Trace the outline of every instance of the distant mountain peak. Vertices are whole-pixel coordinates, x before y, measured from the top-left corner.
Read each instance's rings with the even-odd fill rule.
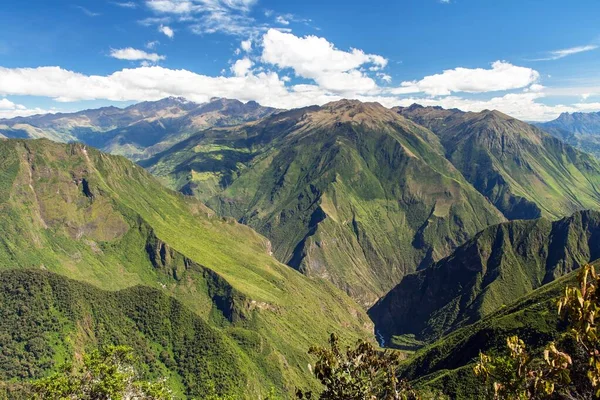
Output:
[[[371,126],[396,120],[405,120],[393,111],[376,102],[363,102],[356,100],[343,99],[328,103],[320,107],[311,107],[306,109],[308,117],[306,123],[310,126],[324,126],[337,125],[350,122],[354,123],[365,124]]]

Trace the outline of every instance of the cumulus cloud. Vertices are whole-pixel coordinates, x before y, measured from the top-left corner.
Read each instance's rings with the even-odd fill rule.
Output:
[[[39,108],[30,109],[23,105],[15,103],[3,97],[0,101],[0,119],[4,119],[13,118],[19,116],[29,116],[37,114],[42,114],[49,113],[50,111]]]
[[[266,106],[292,108],[325,103],[345,97],[354,98],[364,101],[376,101],[388,107],[418,103],[425,105],[439,105],[446,108],[458,108],[467,111],[479,111],[485,109],[496,109],[520,119],[531,121],[547,120],[555,118],[562,112],[589,111],[600,111],[600,103],[581,103],[570,105],[547,105],[540,102],[547,94],[544,90],[504,94],[487,100],[466,98],[457,96],[425,97],[403,97],[392,95],[382,90],[371,95],[358,93],[343,95],[333,93],[317,84],[301,84],[291,85],[287,77],[280,77],[276,72],[252,72],[252,60],[243,59],[237,61],[232,70],[235,76],[207,76],[184,70],[175,70],[156,66],[125,69],[106,76],[82,74],[56,67],[22,68],[0,68],[0,95],[25,95],[49,97],[62,102],[101,99],[116,101],[151,101],[170,96],[181,96],[197,102],[204,102],[213,97],[237,98],[242,101],[254,100]],[[18,115],[19,109],[5,110],[11,105],[4,101],[4,115]]]
[[[0,68],[0,96],[25,95],[48,97],[63,102],[100,99],[112,101],[151,101],[170,96],[181,96],[197,102],[204,102],[213,97],[237,98],[242,101],[254,100],[266,106],[293,108],[325,103],[343,98],[354,98],[364,101],[376,101],[388,107],[416,103],[475,111],[486,109],[496,109],[518,118],[532,121],[553,119],[562,112],[584,111],[597,111],[598,103],[583,101],[600,91],[600,87],[581,88],[565,91],[562,95],[576,96],[583,99],[581,103],[569,105],[545,105],[542,100],[556,89],[542,86],[538,71],[497,60],[488,68],[455,68],[417,80],[404,82],[398,87],[389,87],[391,78],[385,71],[388,60],[381,56],[367,53],[359,49],[340,50],[324,38],[313,36],[298,37],[292,34],[271,29],[264,34],[260,42],[253,38],[241,42],[237,52],[243,55],[230,66],[230,77],[224,69],[219,76],[209,76],[182,69],[176,70],[153,65],[166,57],[131,48],[112,50],[111,56],[121,59],[143,62],[143,67],[123,69],[108,75],[87,75],[55,67],[23,68]],[[5,114],[10,111],[13,115],[20,110],[3,101]],[[254,46],[262,51],[251,59],[250,53]],[[481,93],[493,92],[495,97],[483,99]],[[297,79],[291,79],[289,75],[295,75]],[[232,4],[237,0],[226,0]],[[242,7],[238,0],[236,7]],[[146,46],[154,48],[154,43]]]
[[[133,61],[149,61],[155,63],[162,60],[166,59],[166,57],[155,53],[148,53],[142,50],[131,48],[125,48],[123,49],[112,49],[110,55],[112,57],[117,59]]]
[[[252,51],[252,40],[245,40],[243,41],[242,41],[240,46],[242,50],[248,53]]]
[[[159,32],[163,33],[165,35],[170,38],[172,38],[174,37],[174,33],[173,29],[168,26],[164,25],[160,25],[159,28]]]
[[[133,101],[156,100],[170,96],[182,96],[194,101],[202,102],[216,96],[221,97],[238,98],[243,101],[261,99],[271,104],[280,96],[285,96],[286,89],[276,73],[249,74],[242,77],[214,77],[198,74],[185,70],[174,70],[156,66],[120,70],[108,76],[86,75],[56,67],[20,68],[8,68],[0,67],[0,94],[27,95],[49,97],[62,102],[101,99],[116,101]]]
[[[238,60],[232,65],[231,70],[234,74],[235,76],[242,77],[248,75],[249,72],[253,65],[253,63],[248,57]]]
[[[439,98],[405,98],[400,100],[398,104],[404,106],[408,106],[414,103],[418,103],[425,106],[440,106],[446,108],[456,108],[466,111],[478,112],[485,109],[492,110],[498,110],[504,113],[519,119],[527,121],[547,121],[555,118],[563,112],[574,112],[579,110],[576,106],[562,105],[547,105],[538,101],[546,96],[545,94],[528,92],[529,93],[510,93],[484,100],[478,99],[471,99],[454,96],[447,96]]]
[[[260,59],[265,63],[274,65],[280,68],[292,68],[297,76],[313,80],[323,89],[339,94],[354,92],[364,93],[376,90],[377,86],[374,80],[358,69],[364,65],[369,65],[376,70],[384,68],[388,61],[382,56],[371,54],[367,54],[358,49],[352,49],[348,52],[336,49],[334,45],[323,38],[315,36],[298,37],[290,33],[286,33],[275,29],[270,29],[263,37],[263,51]]]
[[[526,87],[538,81],[540,77],[539,73],[531,68],[516,66],[504,61],[497,61],[491,64],[491,69],[476,68],[472,69],[459,67],[451,70],[446,70],[439,74],[428,76],[418,81],[402,82],[401,86],[393,91],[394,94],[424,93],[435,96],[449,95],[455,92],[479,93],[517,89]]]

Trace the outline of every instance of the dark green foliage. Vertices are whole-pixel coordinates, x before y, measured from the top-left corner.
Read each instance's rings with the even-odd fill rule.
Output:
[[[217,389],[220,394],[243,394],[241,390],[246,379],[243,373],[235,352],[219,332],[212,328],[177,301],[154,289],[137,287],[113,293],[100,291],[88,285],[72,281],[53,274],[40,271],[25,270],[21,271],[7,271],[0,273],[0,305],[0,341],[2,363],[0,367],[0,380],[40,378],[58,367],[53,361],[57,352],[66,360],[70,360],[75,353],[90,348],[116,343],[131,346],[138,356],[142,372],[151,377],[169,376],[173,382],[181,381],[185,395],[198,396],[211,387],[212,382],[218,382]]]
[[[101,350],[95,350],[88,354],[83,354],[83,360],[79,366],[65,365],[60,372],[34,382],[32,386],[36,399],[51,400],[75,399],[80,400],[107,400],[125,398],[131,398],[149,400],[172,400],[174,397],[163,381],[152,382],[140,380],[134,367],[134,356],[131,348],[124,346],[108,346]]]
[[[584,399],[600,397],[600,339],[597,334],[596,317],[600,307],[600,298],[598,294],[600,279],[596,272],[596,266],[587,264],[579,270],[576,287],[569,285],[557,301],[558,314],[565,316],[567,321],[566,332],[545,346],[542,356],[536,357],[529,353],[523,341],[517,336],[512,336],[507,339],[508,354],[493,356],[481,353],[473,370],[476,375],[482,378],[490,393],[494,393],[494,399]]]
[[[555,306],[556,300],[568,283],[574,282],[577,273],[572,273],[567,276],[536,290],[515,302],[504,307],[475,323],[464,327],[418,350],[402,368],[402,375],[412,380],[444,370],[456,370],[478,358],[480,351],[491,352],[504,350],[507,336],[516,335],[523,339],[528,347],[539,348],[555,338],[565,327],[558,317]]]

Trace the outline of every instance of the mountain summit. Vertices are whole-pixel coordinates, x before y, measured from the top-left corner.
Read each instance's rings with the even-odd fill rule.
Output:
[[[537,126],[554,136],[582,150],[591,153],[600,159],[600,112],[598,113],[563,113],[555,120],[537,124]]]

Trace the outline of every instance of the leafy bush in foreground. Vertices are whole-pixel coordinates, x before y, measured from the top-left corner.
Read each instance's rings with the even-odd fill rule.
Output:
[[[398,380],[396,370],[400,361],[398,353],[393,351],[382,352],[377,350],[368,342],[360,341],[355,349],[348,348],[344,353],[340,348],[339,339],[335,334],[331,334],[330,341],[330,348],[312,347],[308,352],[318,358],[314,368],[314,373],[318,380],[325,386],[325,390],[317,397],[322,400],[332,400],[336,399],[355,400],[371,399],[376,400],[417,400],[421,398],[417,392],[413,390],[407,382]],[[313,392],[304,392],[299,389],[296,396],[300,399],[313,399]]]
[[[153,400],[170,400],[174,398],[171,392],[166,386],[164,381],[150,382],[138,380],[136,371],[133,366],[133,353],[131,348],[123,346],[110,346],[100,351],[96,350],[83,356],[83,364],[77,368],[67,364],[62,371],[35,382],[33,386],[36,398],[48,400],[101,400],[120,399]]]
[[[493,357],[481,354],[479,362],[474,367],[475,374],[481,377],[490,386],[488,390],[494,399],[586,399],[600,396],[600,338],[596,321],[600,311],[600,278],[593,265],[587,265],[579,272],[579,287],[567,287],[564,294],[558,301],[558,313],[566,317],[569,323],[568,330],[556,343],[552,342],[545,349],[541,358],[532,356],[528,353],[522,340],[515,336],[507,339],[509,354],[505,356]]]

